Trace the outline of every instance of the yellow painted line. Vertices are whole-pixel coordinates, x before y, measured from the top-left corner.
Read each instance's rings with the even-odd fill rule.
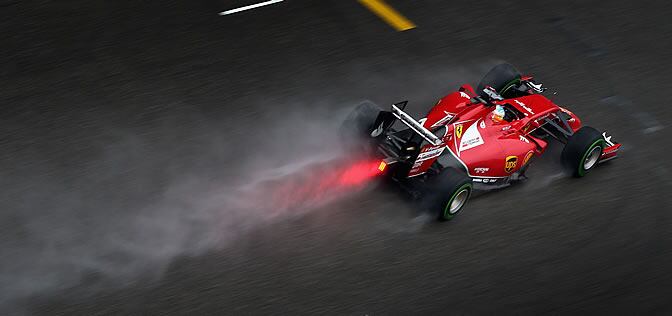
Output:
[[[393,27],[398,31],[403,31],[415,28],[417,26],[402,15],[383,1],[384,0],[358,0],[359,2],[381,18]]]

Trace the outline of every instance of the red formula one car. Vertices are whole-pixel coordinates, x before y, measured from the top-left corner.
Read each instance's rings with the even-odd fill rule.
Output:
[[[403,111],[408,101],[393,104],[390,111],[384,111],[370,103],[361,104],[346,118],[341,131],[350,147],[381,159],[379,170],[421,201],[424,208],[432,212],[440,220],[450,220],[463,209],[474,189],[500,188],[525,179],[525,172],[534,158],[544,153],[550,141],[557,141],[565,145],[560,159],[571,175],[581,178],[600,163],[615,158],[621,145],[612,141],[610,136],[582,123],[574,113],[554,103],[543,95],[545,89],[530,76],[523,76],[510,64],[500,64],[485,75],[475,91],[468,83],[439,100],[424,118],[417,120]]]

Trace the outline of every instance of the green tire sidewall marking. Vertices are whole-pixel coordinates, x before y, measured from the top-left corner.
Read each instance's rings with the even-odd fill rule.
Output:
[[[584,168],[584,163],[588,155],[592,150],[593,148],[599,144],[603,144],[605,140],[601,139],[596,140],[593,144],[591,144],[585,152],[582,158],[579,162],[578,171],[579,176],[584,176],[586,172]]]
[[[465,183],[465,184],[459,187],[453,194],[449,200],[444,208],[443,217],[446,219],[451,219],[456,214],[451,214],[450,211],[450,206],[452,202],[460,192],[467,188],[471,191],[471,186],[473,186],[469,183]],[[462,207],[464,206],[463,204]]]
[[[498,94],[502,95],[516,83],[520,82],[521,80],[522,79],[518,78],[516,79],[515,79],[506,84],[501,90],[502,91]]]

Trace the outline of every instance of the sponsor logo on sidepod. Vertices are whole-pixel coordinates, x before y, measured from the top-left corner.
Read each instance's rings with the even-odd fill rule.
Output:
[[[505,170],[507,173],[511,173],[516,167],[518,159],[517,156],[507,156],[505,162]]]

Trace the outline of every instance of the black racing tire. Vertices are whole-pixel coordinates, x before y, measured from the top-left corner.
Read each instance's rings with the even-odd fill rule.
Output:
[[[373,125],[379,113],[382,109],[374,103],[366,102],[359,105],[349,113],[343,122],[340,128],[340,134],[341,140],[347,151],[364,151],[359,154],[365,154],[371,152],[371,144],[372,140],[370,134],[373,129]]]
[[[436,215],[437,220],[441,222],[452,220],[458,213],[462,211],[467,203],[473,191],[473,182],[463,171],[453,168],[445,168],[437,175],[435,179],[426,190],[427,192],[424,201],[429,212]]]
[[[506,98],[508,97],[508,89],[521,80],[521,73],[512,65],[507,63],[503,63],[495,66],[483,77],[478,85],[476,93],[482,96],[483,90],[487,85],[494,88],[499,94]]]
[[[601,133],[592,127],[584,126],[575,132],[568,140],[562,152],[562,160],[563,164],[569,173],[575,177],[582,177],[596,167],[603,151],[606,147],[606,143]]]

